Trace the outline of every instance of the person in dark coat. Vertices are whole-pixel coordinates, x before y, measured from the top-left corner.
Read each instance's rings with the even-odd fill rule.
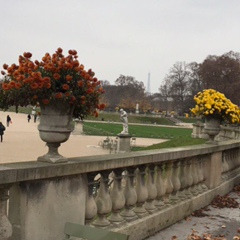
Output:
[[[28,118],[28,122],[30,122],[31,118],[31,115],[29,113],[27,117]]]
[[[7,117],[7,126],[8,128],[11,121],[11,118],[8,114]]]
[[[3,141],[3,137],[5,129],[5,127],[2,123],[1,121],[0,124],[0,137],[1,143]]]

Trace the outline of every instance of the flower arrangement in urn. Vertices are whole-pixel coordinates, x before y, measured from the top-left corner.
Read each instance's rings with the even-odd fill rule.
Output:
[[[238,106],[234,104],[228,99],[226,98],[224,94],[217,91],[213,89],[206,89],[194,96],[194,99],[196,103],[195,107],[191,109],[191,111],[194,115],[199,116],[205,118],[214,118],[219,120],[220,122],[225,121],[229,123],[239,123],[240,119],[240,110]]]
[[[26,52],[19,56],[18,64],[12,64],[10,65],[4,64],[1,72],[4,77],[0,83],[0,107],[6,109],[10,106],[23,106],[41,104],[47,105],[53,100],[67,101],[69,104],[74,105],[74,110],[73,115],[76,117],[92,114],[98,115],[97,110],[104,108],[104,104],[99,104],[99,98],[104,91],[99,80],[96,78],[94,73],[91,69],[87,70],[84,69],[84,65],[79,62],[77,52],[76,50],[69,50],[67,56],[63,56],[63,50],[59,47],[56,52],[51,55],[47,53],[42,57],[41,61],[35,60],[36,61],[31,60],[32,54],[28,52]]]
[[[98,115],[97,109],[102,109],[106,106],[100,103],[100,97],[104,92],[100,82],[95,76],[94,72],[90,69],[85,71],[84,65],[79,63],[76,50],[69,50],[67,56],[63,56],[63,50],[59,47],[56,52],[51,55],[47,52],[40,61],[31,61],[32,54],[27,52],[19,56],[18,65],[14,64],[10,65],[4,64],[1,72],[4,76],[0,83],[0,108],[6,109],[10,106],[20,106],[35,105],[39,104],[41,109],[41,116],[38,128],[40,137],[46,144],[49,148],[48,153],[42,156],[38,157],[38,161],[51,162],[51,163],[62,162],[66,162],[67,158],[58,153],[58,148],[62,142],[67,141],[73,129],[72,117],[83,117],[91,114]]]

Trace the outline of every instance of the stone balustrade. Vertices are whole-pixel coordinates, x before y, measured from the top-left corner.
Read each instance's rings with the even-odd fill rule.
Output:
[[[233,139],[239,139],[240,137],[240,130],[239,126],[221,125],[221,129],[219,133],[215,138],[215,140],[219,141],[223,141]],[[193,128],[192,137],[195,138],[200,138],[207,139],[210,137],[205,133],[204,124],[204,123],[200,121],[194,124],[193,123]]]
[[[68,163],[53,164],[33,161],[34,162],[0,164],[0,239],[25,240],[47,240],[64,239],[63,230],[66,221],[84,224],[130,234],[130,240],[137,240],[143,239],[189,215],[194,211],[209,204],[216,195],[224,194],[230,191],[234,185],[240,182],[240,142],[236,140],[223,141],[216,145],[205,145],[158,150],[135,152],[121,154],[71,158]]]

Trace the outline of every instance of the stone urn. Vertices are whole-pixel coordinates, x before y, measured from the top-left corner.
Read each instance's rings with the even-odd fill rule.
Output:
[[[72,116],[74,108],[74,105],[68,104],[70,103],[61,99],[57,99],[55,100],[51,100],[49,104],[46,105],[40,102],[41,114],[40,119],[40,123],[38,127],[40,138],[45,142],[48,147],[48,153],[42,156],[38,157],[38,161],[54,163],[68,162],[67,158],[63,156],[58,153],[58,148],[62,142],[66,142],[69,138],[71,132],[73,131],[74,127],[72,120]]]
[[[206,133],[209,137],[209,141],[207,143],[213,144],[217,144],[217,140],[216,142],[215,138],[219,133],[221,129],[220,126],[221,122],[220,119],[211,117],[209,117],[205,119],[204,129]]]

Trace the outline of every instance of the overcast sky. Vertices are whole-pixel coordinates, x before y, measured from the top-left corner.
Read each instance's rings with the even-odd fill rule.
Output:
[[[200,63],[209,55],[221,55],[229,51],[240,52],[240,0],[43,0],[39,1],[29,0],[0,0],[1,5],[0,24],[1,33],[0,42],[0,62],[1,70],[4,63],[10,64],[17,63],[19,55],[26,51],[30,51],[33,55],[32,60],[39,59],[47,52],[52,53],[60,46],[66,55],[69,49],[77,49],[80,62],[84,64],[87,69],[92,68],[99,80],[108,80],[112,85],[120,75],[133,76],[136,80],[141,81],[147,86],[148,73],[150,72],[151,93],[157,92],[165,76],[174,63],[180,61],[191,62],[195,61]]]

